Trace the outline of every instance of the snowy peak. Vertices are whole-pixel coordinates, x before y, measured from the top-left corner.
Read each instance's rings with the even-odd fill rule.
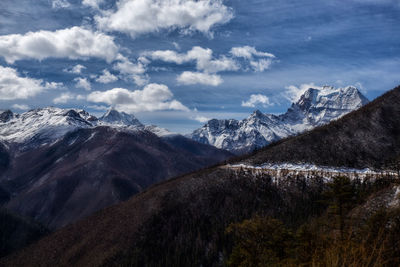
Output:
[[[325,86],[320,89],[309,88],[294,105],[298,105],[301,110],[307,111],[313,108],[325,108],[344,109],[352,110],[360,107],[369,102],[360,92],[356,87],[350,86],[343,88],[336,88],[329,86]]]
[[[124,112],[119,112],[111,107],[101,118],[100,116],[99,120],[106,123],[115,125],[132,126],[143,126],[143,125],[135,116],[128,114]]]
[[[14,115],[3,116],[7,119],[1,121],[0,126],[0,139],[11,142],[22,143],[27,141],[39,144],[40,143],[45,143],[61,137],[66,133],[77,128],[84,128],[91,127],[92,124],[80,116],[80,115],[76,110],[70,109],[70,110],[51,107],[41,108],[28,111],[19,115],[12,114]]]
[[[297,102],[293,103],[286,113],[281,115],[281,119],[289,124],[298,131],[304,130],[327,123],[334,119],[337,119],[351,111],[355,110],[369,102],[360,92],[357,88],[350,86],[343,88],[336,88],[329,86],[325,86],[321,88],[309,88],[300,98]]]
[[[278,116],[271,114],[265,114],[258,110],[254,111],[249,117],[240,121],[234,120],[211,120],[202,127],[194,131],[190,136],[194,140],[228,150],[235,153],[242,153],[249,152],[255,148],[259,148],[282,138],[302,132],[327,123],[365,105],[369,101],[360,92],[357,88],[350,86],[343,88],[335,88],[331,86],[326,86],[318,88],[310,88],[306,90],[296,102],[291,105],[287,112]]]

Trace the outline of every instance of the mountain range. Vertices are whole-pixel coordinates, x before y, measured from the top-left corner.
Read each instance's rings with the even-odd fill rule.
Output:
[[[209,121],[202,127],[190,134],[189,137],[196,141],[230,151],[236,154],[244,154],[260,148],[286,137],[295,135],[318,126],[323,125],[361,107],[369,102],[356,87],[350,86],[343,88],[336,88],[329,86],[325,86],[321,88],[310,88],[304,92],[296,102],[292,104],[286,113],[279,115],[269,114],[265,114],[258,110],[253,113],[247,118],[240,120],[229,119],[221,120],[213,119]]]
[[[18,214],[30,217],[53,230],[89,215],[98,210],[125,200],[156,182],[215,164],[232,156],[229,152],[196,142],[180,135],[174,134],[155,126],[145,126],[133,116],[111,109],[98,119],[83,110],[51,108],[34,109],[22,114],[14,114],[10,111],[0,112],[0,205]]]
[[[220,165],[182,176],[154,185],[124,202],[103,210],[76,223],[65,227],[16,254],[0,259],[0,263],[9,266],[39,265],[46,266],[218,266],[251,258],[253,251],[256,258],[268,253],[276,256],[265,259],[288,265],[301,265],[308,266],[317,261],[323,266],[333,266],[332,259],[339,260],[346,266],[365,266],[369,264],[381,266],[383,261],[389,266],[398,266],[398,233],[400,217],[398,213],[400,190],[397,180],[383,174],[379,179],[363,179],[329,178],[318,172],[309,173],[305,175],[281,175],[279,181],[269,174],[230,169],[228,165]],[[294,137],[288,137],[250,155],[236,159],[231,162],[256,165],[268,162],[310,162],[332,166],[344,166],[388,168],[390,163],[399,162],[400,150],[399,134],[400,130],[400,87],[397,87],[366,105],[330,123]],[[231,228],[243,221],[237,229],[239,237],[228,236]],[[250,222],[260,222],[259,218],[275,218],[268,224],[253,224]],[[271,229],[271,239],[264,240],[260,232],[269,235],[265,228]],[[235,247],[242,233],[245,247]],[[292,242],[291,232],[295,233],[294,248],[285,245]],[[264,251],[248,250],[246,246],[256,248],[266,246]],[[349,230],[349,241],[339,236]],[[282,225],[287,226],[289,230],[283,230]]]
[[[51,229],[56,229],[87,216],[100,209],[127,199],[157,182],[220,162],[232,156],[227,150],[237,154],[250,152],[287,136],[291,136],[339,118],[345,114],[366,104],[368,100],[354,87],[337,88],[325,86],[319,89],[309,88],[283,115],[264,114],[257,110],[249,117],[241,121],[233,120],[212,120],[189,136],[193,140],[153,125],[144,125],[134,116],[111,108],[102,116],[98,118],[83,110],[75,109],[63,109],[52,107],[35,109],[21,114],[15,114],[9,110],[0,112],[0,200],[3,206],[19,214],[33,218]]]

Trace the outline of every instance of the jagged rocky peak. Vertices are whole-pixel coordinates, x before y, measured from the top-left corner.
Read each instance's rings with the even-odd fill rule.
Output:
[[[113,108],[110,108],[103,116],[98,119],[101,121],[110,124],[118,125],[135,126],[143,126],[143,124],[133,115],[128,114],[124,112],[120,112]]]
[[[87,121],[92,122],[97,121],[98,119],[98,118],[90,114],[86,111],[82,109],[81,110],[77,110],[77,114],[78,112],[80,116]]]
[[[324,87],[311,88],[307,89],[300,97],[297,101],[293,103],[286,113],[279,115],[269,114],[265,114],[258,110],[254,111],[250,116],[242,120],[220,120],[214,119],[209,121],[201,128],[194,131],[190,136],[194,140],[228,150],[235,153],[242,153],[249,152],[255,148],[259,148],[282,138],[302,132],[327,123],[359,108],[369,102],[358,89],[352,86],[348,86],[343,88],[335,88],[331,86],[322,86]]]
[[[313,108],[332,108],[346,110],[353,110],[362,106],[369,102],[367,98],[354,86],[349,86],[342,88],[336,88],[332,86],[324,86],[321,88],[309,88],[300,98],[294,105],[298,106],[302,111],[307,111]]]
[[[14,116],[13,112],[10,110],[0,110],[0,122],[6,123],[7,122],[13,118]]]

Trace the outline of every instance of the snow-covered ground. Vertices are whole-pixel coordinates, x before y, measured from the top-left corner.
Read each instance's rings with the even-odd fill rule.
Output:
[[[245,164],[229,164],[222,167],[237,170],[241,170],[250,171],[256,173],[267,173],[272,174],[279,177],[290,175],[306,174],[307,175],[320,175],[324,177],[329,178],[339,175],[345,175],[351,178],[356,178],[377,177],[390,175],[391,176],[398,176],[397,172],[390,170],[372,170],[368,168],[363,169],[359,169],[343,167],[317,166],[319,165],[303,163],[305,164],[287,163],[265,163],[261,165],[257,166]]]

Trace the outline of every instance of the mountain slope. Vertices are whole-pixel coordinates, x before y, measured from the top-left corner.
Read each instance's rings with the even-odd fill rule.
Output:
[[[120,202],[141,191],[152,184],[168,178],[199,169],[227,159],[231,154],[213,147],[197,143],[184,137],[172,137],[165,141],[149,131],[137,129],[136,131],[123,131],[108,127],[103,126],[89,129],[79,129],[69,133],[63,138],[52,144],[43,145],[36,149],[18,153],[11,159],[11,167],[5,172],[0,180],[0,186],[9,192],[11,199],[6,203],[6,207],[18,213],[31,217],[49,227],[54,229],[75,221],[107,206]],[[177,142],[193,145],[193,149],[185,145],[173,145]]]
[[[213,262],[218,255],[214,251],[219,250],[214,247],[222,234],[227,223],[249,217],[254,212],[260,208],[266,208],[271,215],[284,215],[291,214],[294,220],[301,220],[303,210],[299,207],[308,206],[311,211],[319,208],[312,205],[312,194],[301,193],[300,186],[293,187],[288,184],[286,188],[293,188],[285,193],[272,184],[263,184],[261,180],[255,181],[252,176],[246,176],[238,177],[235,173],[220,169],[210,169],[166,182],[152,187],[144,192],[119,205],[108,208],[97,213],[89,218],[68,226],[43,239],[33,246],[22,251],[19,256],[11,257],[9,264],[20,266],[26,264],[46,266],[118,266],[124,264],[130,266],[129,259],[135,247],[142,248],[144,241],[154,254],[142,255],[157,261],[165,258],[158,258],[170,249],[169,245],[179,243],[181,247],[172,250],[185,257],[190,258],[196,255],[206,253],[206,247],[213,252],[208,256],[202,255],[209,260],[203,262],[205,266],[212,266],[208,262]],[[316,183],[309,186],[309,192],[318,192],[320,186]],[[172,257],[170,264],[161,264],[161,266],[179,266]],[[200,259],[192,258],[191,265],[198,265]],[[181,267],[185,265],[186,261],[181,261]],[[146,266],[139,262],[138,266]]]
[[[296,103],[293,103],[286,113],[280,115],[264,114],[258,110],[245,119],[240,121],[236,120],[211,120],[201,128],[194,131],[190,136],[193,140],[225,149],[238,154],[248,153],[255,149],[260,148],[285,137],[297,134],[302,132],[327,123],[344,115],[368,103],[368,101],[355,87],[337,88],[326,86],[320,89],[309,88],[300,98]]]
[[[32,221],[31,219],[16,215],[0,207],[0,258],[12,252],[22,248],[39,239],[45,235],[48,234],[48,230],[39,224]]]
[[[342,166],[362,168],[366,167],[385,168],[399,168],[396,166],[400,158],[400,87],[397,87],[356,111],[349,114],[325,126],[319,127],[307,133],[280,141],[256,153],[245,161],[254,164],[259,164],[267,162],[300,162],[313,163],[319,165]]]

